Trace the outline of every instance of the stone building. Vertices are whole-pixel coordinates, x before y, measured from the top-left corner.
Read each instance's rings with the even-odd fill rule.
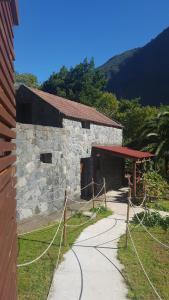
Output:
[[[17,192],[17,211],[18,219],[22,219],[30,217],[36,214],[43,214],[52,212],[63,207],[64,195],[65,188],[67,189],[69,198],[78,199],[82,198],[86,199],[91,197],[91,186],[81,191],[83,187],[90,183],[93,177],[98,184],[103,182],[103,176],[106,180],[107,189],[119,188],[122,184],[123,172],[123,159],[104,152],[97,146],[104,145],[122,146],[122,125],[110,119],[100,113],[94,108],[90,107],[46,93],[36,89],[21,86],[17,92],[17,173],[18,177]],[[95,191],[98,192],[98,185]]]

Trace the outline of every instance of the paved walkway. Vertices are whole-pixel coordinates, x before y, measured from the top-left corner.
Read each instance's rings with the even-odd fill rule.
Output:
[[[114,214],[105,219],[99,221],[95,224],[90,226],[84,230],[76,241],[74,245],[64,256],[64,260],[55,271],[52,284],[48,298],[48,300],[109,300],[123,300],[127,299],[127,288],[122,273],[122,266],[117,258],[118,242],[120,236],[125,233],[126,226],[125,222],[126,216],[126,210],[127,206],[126,203],[120,203],[118,200],[124,197],[127,191],[123,189],[120,191],[112,191],[107,194],[109,200],[114,202],[108,202],[108,206],[114,211]]]
[[[107,193],[108,207],[112,209],[113,215],[101,220],[85,229],[76,241],[72,248],[64,256],[64,260],[55,271],[52,284],[48,298],[48,300],[127,300],[127,287],[122,272],[123,267],[117,258],[118,242],[121,235],[125,233],[126,227],[126,213],[127,209],[126,198],[127,191],[125,188],[118,191],[112,191]],[[135,208],[135,213],[137,213],[143,210],[140,208]],[[133,210],[130,208],[130,218],[133,218]],[[168,213],[160,212],[163,215],[168,215]]]

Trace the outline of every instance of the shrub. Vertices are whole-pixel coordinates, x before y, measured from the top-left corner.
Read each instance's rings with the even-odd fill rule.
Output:
[[[144,178],[145,186],[147,194],[150,198],[150,200],[159,200],[166,199],[167,195],[168,197],[169,190],[169,186],[165,180],[164,180],[162,176],[155,171],[151,171],[144,174]]]
[[[160,226],[161,227],[165,230],[169,229],[169,216],[163,217],[157,212],[151,212],[145,211],[147,212],[143,212],[136,214],[133,218],[132,223],[137,224],[139,224],[141,220],[142,222],[142,224],[148,227]]]
[[[91,208],[90,211],[93,212],[98,212],[99,210],[99,213],[107,212],[108,210],[106,207],[102,206],[101,207]]]

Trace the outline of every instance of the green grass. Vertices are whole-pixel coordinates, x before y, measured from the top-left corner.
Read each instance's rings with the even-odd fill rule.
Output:
[[[152,240],[142,228],[138,227],[131,232],[131,233],[140,257],[147,273],[149,277],[162,299],[165,300],[169,299],[169,250],[164,248],[156,242]],[[137,259],[131,243],[130,238],[128,248],[124,248],[125,240],[125,236],[122,236],[119,242],[120,247],[118,252],[118,256],[121,262],[124,266],[123,273],[125,277],[128,284],[129,291],[128,295],[130,299],[137,300],[155,300],[159,298],[155,295],[146,278]],[[157,237],[161,241],[166,244],[169,243],[169,233],[158,227],[149,229],[151,233]]]
[[[159,201],[151,203],[148,204],[148,207],[151,208],[158,210],[169,212],[169,200],[159,200]]]
[[[37,262],[29,266],[20,268],[18,270],[18,288],[19,300],[27,299],[36,300],[46,300],[50,288],[57,259],[60,239],[61,235],[61,230],[59,230],[59,233],[53,245],[50,249],[46,255]],[[57,225],[52,228],[26,235],[18,239],[19,254],[18,261],[19,264],[30,261],[40,255],[47,247],[52,239],[57,228]],[[75,241],[83,229],[99,220],[112,214],[110,210],[101,209],[99,213],[96,218],[90,221],[86,224],[82,226],[76,228],[72,228],[68,227],[67,232],[67,242],[68,246],[62,247],[60,260],[62,260],[65,252],[69,250],[69,246]],[[88,217],[85,217],[80,214],[77,214],[70,219],[68,223],[71,224],[80,224],[88,220]]]

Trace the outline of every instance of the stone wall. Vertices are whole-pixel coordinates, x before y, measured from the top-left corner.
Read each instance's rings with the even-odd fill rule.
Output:
[[[91,124],[89,129],[82,128],[81,122],[79,122],[67,119],[63,119],[63,128],[34,125],[28,125],[17,123],[17,137],[16,141],[17,145],[17,174],[18,178],[17,189],[17,217],[20,220],[30,217],[36,214],[42,214],[52,212],[63,207],[65,186],[68,190],[69,196],[78,199],[80,198],[80,162],[81,158],[90,157],[93,144],[99,144],[122,145],[122,130],[110,127],[100,126]],[[40,161],[40,153],[52,153],[52,163],[44,163]]]

